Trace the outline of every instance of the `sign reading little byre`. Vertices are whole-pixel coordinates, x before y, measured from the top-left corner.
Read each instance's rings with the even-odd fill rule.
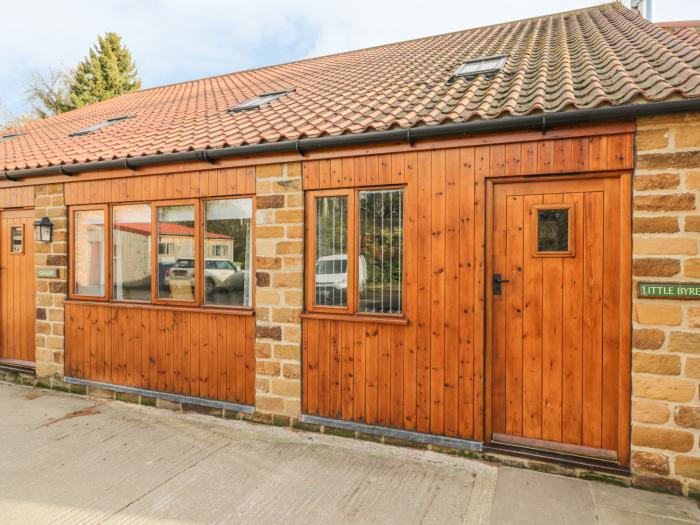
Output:
[[[37,269],[37,277],[42,278],[57,278],[58,276],[58,269],[56,268],[39,268],[41,269]]]
[[[645,282],[640,282],[638,285],[638,296],[641,298],[665,298],[688,299],[693,299],[700,300],[700,283]]]

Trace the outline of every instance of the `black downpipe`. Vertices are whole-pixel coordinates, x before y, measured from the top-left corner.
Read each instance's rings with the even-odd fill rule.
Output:
[[[412,143],[419,140],[452,137],[460,137],[484,133],[523,130],[538,130],[543,132],[558,126],[631,119],[657,115],[700,111],[700,98],[664,102],[611,106],[594,109],[535,114],[524,116],[425,126],[414,128],[302,139],[297,140],[161,154],[45,167],[13,170],[4,170],[0,174],[0,180],[15,180],[46,176],[65,175],[69,176],[90,171],[118,169],[126,167],[132,170],[142,167],[164,164],[193,161],[215,162],[222,159],[279,153],[296,153],[301,156],[304,152],[328,148],[358,146],[382,143]]]

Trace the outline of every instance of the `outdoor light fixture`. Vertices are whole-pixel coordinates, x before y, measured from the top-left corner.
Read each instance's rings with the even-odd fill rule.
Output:
[[[52,241],[52,236],[53,224],[49,218],[46,216],[39,220],[34,223],[35,231],[35,240],[39,242],[43,242],[47,243]]]

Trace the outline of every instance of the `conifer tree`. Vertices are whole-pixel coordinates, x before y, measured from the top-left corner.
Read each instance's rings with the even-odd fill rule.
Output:
[[[121,42],[121,37],[115,33],[107,32],[104,37],[98,35],[98,43],[90,51],[88,56],[76,67],[74,79],[70,87],[69,94],[71,105],[76,108],[139,89],[141,84],[136,67],[130,52]]]

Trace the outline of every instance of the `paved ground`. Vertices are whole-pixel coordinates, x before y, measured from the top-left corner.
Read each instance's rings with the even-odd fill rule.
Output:
[[[700,523],[700,511],[695,501],[517,469],[493,467],[479,462],[431,453],[273,427],[217,419],[40,390],[0,383],[0,523],[306,523],[441,523],[493,524],[592,523]]]

